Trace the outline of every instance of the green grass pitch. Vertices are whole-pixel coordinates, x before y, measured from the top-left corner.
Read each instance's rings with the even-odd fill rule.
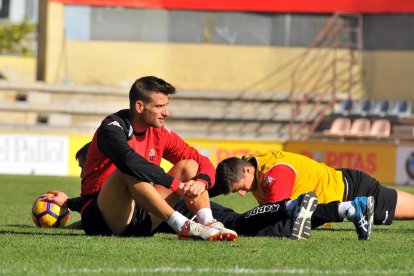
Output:
[[[350,275],[355,274],[387,274],[392,275],[405,274],[414,274],[414,221],[396,222],[391,226],[375,226],[371,241],[358,241],[352,223],[348,222],[334,225],[330,228],[323,228],[313,231],[309,241],[298,241],[282,238],[253,238],[241,237],[235,242],[180,241],[173,234],[158,234],[151,238],[88,237],[78,230],[46,229],[36,228],[30,217],[31,206],[36,197],[52,189],[65,191],[71,196],[77,196],[79,192],[79,179],[65,177],[16,176],[1,175],[0,180],[0,274],[11,275],[58,275],[62,274],[81,275],[97,274],[102,275],[125,275],[129,274],[150,275],[228,275],[241,274],[245,275],[328,274]],[[240,211],[244,211],[256,205],[253,198],[242,199],[237,194],[225,197],[220,197],[214,200]],[[72,213],[71,222],[79,218],[78,213]],[[404,188],[413,193],[413,188]]]

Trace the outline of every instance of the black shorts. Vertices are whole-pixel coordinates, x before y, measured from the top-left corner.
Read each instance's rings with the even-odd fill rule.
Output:
[[[87,235],[95,236],[98,235],[106,236],[110,236],[115,235],[106,223],[102,215],[97,203],[97,199],[93,199],[91,203],[82,211],[81,216],[82,227]],[[120,236],[131,237],[145,237],[152,236],[151,229],[152,226],[151,219],[148,212],[136,205],[134,210],[134,214],[132,219],[130,223],[125,230]]]
[[[348,201],[360,196],[374,196],[375,202],[374,219],[374,223],[378,225],[383,224],[389,225],[393,222],[397,201],[397,191],[394,189],[388,188],[380,184],[376,179],[361,171],[352,169],[338,169],[343,172],[343,175],[345,184],[344,201]]]

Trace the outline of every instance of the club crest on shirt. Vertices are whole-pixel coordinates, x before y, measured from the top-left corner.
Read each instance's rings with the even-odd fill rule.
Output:
[[[156,152],[154,148],[151,148],[148,153],[149,158],[152,162],[155,158],[156,154]]]
[[[265,184],[266,187],[273,183],[275,180],[276,179],[270,176],[268,176],[265,180],[264,184]]]

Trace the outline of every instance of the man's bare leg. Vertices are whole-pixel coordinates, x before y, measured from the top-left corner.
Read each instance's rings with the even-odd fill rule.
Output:
[[[189,209],[194,214],[196,214],[198,222],[202,223],[219,230],[221,235],[221,239],[229,240],[233,240],[237,239],[237,234],[234,230],[226,229],[221,223],[214,220],[211,210],[209,196],[207,191],[205,191],[195,199],[184,198],[185,203]],[[182,160],[173,166],[173,167],[169,172],[169,174],[183,182],[188,182],[196,176],[198,169],[198,164],[193,160]],[[154,185],[160,194],[171,206],[175,206],[179,198],[177,194],[166,188],[158,185]],[[152,215],[151,219],[153,223],[152,230],[155,230],[161,221],[158,217]]]
[[[397,203],[396,207],[395,216],[394,218],[397,220],[410,220],[414,219],[414,194],[409,193],[399,190],[397,190]]]
[[[183,182],[187,182],[195,177],[198,169],[198,164],[193,160],[181,160],[172,167],[168,173],[175,178]],[[170,206],[174,207],[180,198],[178,194],[160,185],[154,185],[155,188]],[[202,200],[198,201],[196,206],[189,207],[190,211],[195,214],[200,208],[210,208],[210,204],[208,195],[206,199],[204,195]],[[161,219],[154,215],[150,214],[152,222],[152,231],[163,221]],[[192,205],[189,199],[187,203]],[[203,204],[200,203],[203,202]]]
[[[158,217],[162,220],[167,221],[170,216],[174,213],[174,209],[165,201],[153,186],[152,184],[145,182],[139,182],[134,178],[124,174],[117,170],[108,178],[108,179],[98,196],[98,206],[107,224],[115,234],[122,234],[126,229],[132,218],[135,202],[139,202],[140,206],[149,212]]]
[[[177,203],[179,199],[179,195],[172,191],[173,190],[168,189],[163,186],[159,185],[154,185],[155,188],[162,198],[166,201],[169,206],[173,207]],[[154,231],[160,224],[163,220],[160,218],[150,213],[150,214],[152,225],[151,231]]]
[[[191,212],[196,215],[198,223],[200,223],[219,230],[221,235],[221,239],[226,240],[235,240],[239,237],[235,231],[225,228],[223,224],[214,219],[210,206],[210,199],[207,191],[205,191],[198,196],[198,197],[194,199],[190,199],[186,197],[184,199],[186,205]],[[198,169],[198,164],[193,160],[183,160],[171,169],[169,173],[176,178],[181,179],[184,183],[192,179],[196,176]]]
[[[175,211],[164,199],[152,184],[137,180],[133,177],[124,174],[117,170],[108,178],[98,197],[98,206],[105,221],[114,234],[121,235],[126,229],[131,221],[134,212],[135,202],[148,212],[166,222],[178,233],[181,239],[190,239],[213,240],[220,239],[221,235],[219,230],[201,225],[201,224],[190,221],[180,213]]]
[[[198,164],[193,160],[182,160],[173,167],[169,172],[169,174],[182,181],[182,182],[186,182],[192,179],[196,176],[198,169]],[[192,213],[196,214],[200,209],[205,208],[210,208],[210,201],[207,190],[195,199],[197,200],[191,200],[187,198],[184,199],[187,206]]]

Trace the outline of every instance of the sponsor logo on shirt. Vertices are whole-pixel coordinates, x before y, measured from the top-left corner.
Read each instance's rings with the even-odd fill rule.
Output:
[[[156,153],[155,149],[153,148],[152,147],[149,151],[148,155],[150,160],[153,161],[155,159]]]
[[[113,125],[121,128],[122,129],[123,129],[121,125],[120,126],[119,122],[115,121],[111,121],[113,122],[108,123],[108,126]]]

